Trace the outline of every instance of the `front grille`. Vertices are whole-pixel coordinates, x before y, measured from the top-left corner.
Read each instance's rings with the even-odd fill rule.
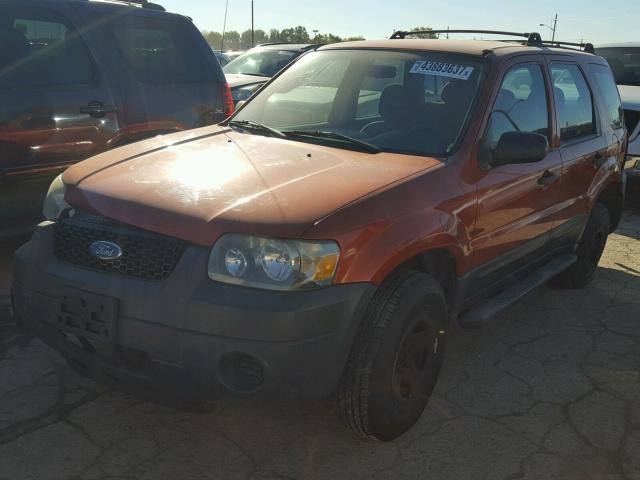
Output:
[[[170,275],[184,250],[185,246],[183,241],[133,228],[115,228],[105,225],[80,223],[69,220],[61,220],[55,225],[54,236],[54,253],[60,260],[92,269],[124,276],[148,280],[162,280]],[[123,254],[120,258],[113,260],[101,260],[90,254],[90,245],[94,242],[103,240],[115,243],[121,247]]]
[[[625,122],[630,136],[634,133],[637,126],[640,121],[640,111],[632,110],[624,110]]]

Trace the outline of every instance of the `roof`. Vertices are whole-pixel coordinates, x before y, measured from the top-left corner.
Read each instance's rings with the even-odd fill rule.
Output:
[[[523,45],[519,39],[512,42],[491,40],[462,40],[440,39],[388,39],[384,40],[360,41],[338,43],[324,46],[321,50],[332,49],[369,48],[374,49],[391,49],[433,51],[481,56],[485,55],[488,50],[492,51],[495,55],[500,56],[526,51],[533,53],[546,53],[561,54],[592,55],[577,50],[545,46],[541,47]]]

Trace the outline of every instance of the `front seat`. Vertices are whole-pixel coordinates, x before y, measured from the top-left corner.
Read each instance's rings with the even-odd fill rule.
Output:
[[[396,84],[386,87],[381,94],[378,109],[382,120],[372,122],[363,127],[361,132],[368,136],[374,136],[393,131],[398,131],[409,130],[416,122],[420,107],[424,102],[424,92],[412,85],[411,86]]]

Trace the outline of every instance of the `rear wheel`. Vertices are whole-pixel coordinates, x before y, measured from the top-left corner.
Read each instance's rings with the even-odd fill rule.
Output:
[[[586,286],[593,278],[597,269],[598,264],[605,248],[607,239],[610,232],[610,217],[608,209],[603,204],[597,203],[593,208],[577,249],[578,260],[571,267],[559,275],[552,281],[552,285],[561,288],[581,288]]]
[[[427,404],[437,380],[444,356],[447,321],[447,309],[445,297],[440,286],[431,276],[415,271],[403,271],[395,274],[381,285],[368,308],[353,346],[338,392],[338,400],[341,416],[346,425],[363,437],[385,441],[394,439],[412,427],[419,418]]]

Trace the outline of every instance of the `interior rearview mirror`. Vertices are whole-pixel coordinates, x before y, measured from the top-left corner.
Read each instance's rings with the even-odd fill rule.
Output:
[[[549,144],[547,138],[543,135],[536,133],[513,131],[502,134],[497,145],[492,153],[491,166],[496,166],[510,164],[517,164],[538,162],[542,160],[546,157],[549,150]]]
[[[395,67],[388,65],[370,65],[367,70],[367,76],[376,79],[388,79],[395,78],[397,74],[397,70]]]

